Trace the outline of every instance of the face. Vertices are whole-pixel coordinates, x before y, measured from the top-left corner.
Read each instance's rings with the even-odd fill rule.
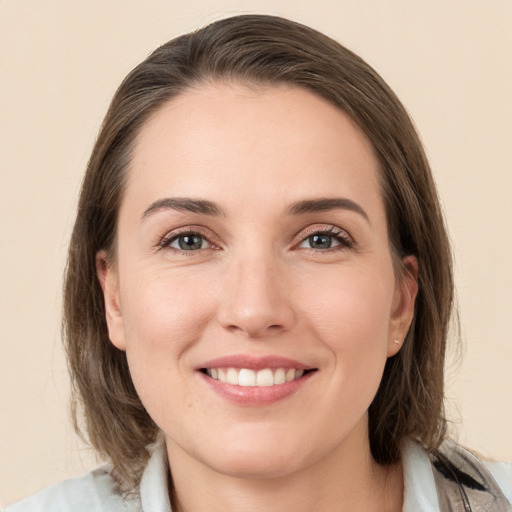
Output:
[[[171,464],[181,461],[226,474],[269,477],[298,471],[337,456],[348,455],[368,446],[367,410],[379,386],[386,358],[395,354],[410,325],[416,288],[414,278],[395,276],[389,246],[384,205],[378,178],[378,165],[370,143],[343,112],[309,92],[288,86],[256,88],[214,84],[194,89],[170,101],[148,120],[138,137],[119,214],[117,260],[112,266],[101,265],[104,254],[98,254],[100,279],[104,289],[110,338],[116,347],[126,352],[134,384],[149,414],[165,434]],[[410,258],[405,266],[415,267]]]

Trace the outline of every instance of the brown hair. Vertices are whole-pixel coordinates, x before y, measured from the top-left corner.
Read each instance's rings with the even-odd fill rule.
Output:
[[[80,196],[77,217],[71,240],[64,293],[64,315],[63,328],[74,392],[73,410],[76,427],[78,423],[77,406],[83,408],[89,441],[99,454],[107,458],[127,481],[135,482],[148,457],[145,447],[156,438],[158,429],[144,408],[133,386],[125,354],[110,343],[106,324],[103,297],[96,273],[95,256],[102,249],[115,259],[117,216],[135,138],[146,120],[167,101],[189,88],[211,80],[235,81],[247,84],[291,84],[305,88],[335,104],[353,119],[372,143],[379,161],[389,230],[390,246],[396,262],[406,255],[415,255],[419,263],[419,288],[413,322],[402,348],[397,355],[388,359],[380,387],[369,411],[370,446],[375,460],[384,465],[399,459],[401,444],[405,436],[414,436],[429,450],[436,449],[445,434],[443,399],[443,374],[446,338],[452,308],[453,286],[450,248],[433,178],[419,138],[409,117],[399,100],[377,73],[359,57],[328,37],[310,28],[281,18],[259,15],[245,15],[218,21],[196,32],[179,37],[161,46],[127,76],[115,94],[89,161]]]

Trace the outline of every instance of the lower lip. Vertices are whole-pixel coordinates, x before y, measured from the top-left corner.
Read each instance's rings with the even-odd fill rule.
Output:
[[[223,398],[238,405],[256,407],[266,406],[280,401],[297,393],[310,379],[316,372],[309,372],[298,379],[293,381],[277,385],[263,387],[255,386],[242,386],[226,383],[212,378],[201,372],[199,373],[204,382],[215,392]]]

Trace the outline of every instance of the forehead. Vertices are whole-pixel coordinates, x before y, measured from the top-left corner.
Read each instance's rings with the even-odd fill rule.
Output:
[[[287,85],[250,87],[234,84],[213,84],[191,89],[167,102],[145,123],[137,137],[129,172],[126,201],[131,202],[131,195],[144,195],[153,200],[159,195],[179,195],[187,197],[191,194],[207,197],[213,192],[236,191],[238,196],[266,200],[278,189],[289,194],[283,200],[293,202],[304,196],[330,196],[330,189],[337,184],[343,185],[343,192],[359,195],[377,195],[376,200],[380,200],[380,188],[378,184],[378,163],[371,144],[365,135],[344,112],[324,99],[302,88]]]

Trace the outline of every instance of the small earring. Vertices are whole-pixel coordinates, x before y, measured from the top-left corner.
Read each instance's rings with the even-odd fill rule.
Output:
[[[398,345],[400,344],[400,340],[395,338],[393,342],[394,342],[394,344]]]

